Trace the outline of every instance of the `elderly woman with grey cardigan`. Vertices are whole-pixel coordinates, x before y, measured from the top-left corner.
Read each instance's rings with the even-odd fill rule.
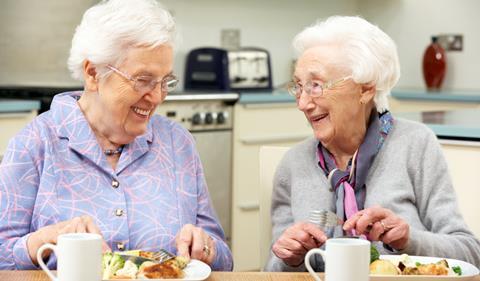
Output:
[[[456,197],[448,171],[447,164],[435,135],[425,125],[396,118],[388,111],[387,95],[399,79],[399,62],[395,44],[392,39],[377,27],[358,17],[346,17],[334,16],[307,28],[294,38],[294,46],[299,55],[289,92],[296,98],[297,106],[305,115],[313,129],[314,136],[295,146],[287,152],[276,171],[272,201],[273,240],[271,256],[266,266],[268,271],[304,271],[304,256],[308,250],[322,246],[328,237],[336,237],[348,234],[365,235],[382,253],[393,254],[406,253],[411,255],[434,256],[459,259],[480,266],[480,243],[468,228],[459,212]],[[311,210],[330,210],[346,221],[343,225],[330,229],[321,229],[308,221]],[[315,259],[310,261],[318,271],[325,267],[321,259]]]

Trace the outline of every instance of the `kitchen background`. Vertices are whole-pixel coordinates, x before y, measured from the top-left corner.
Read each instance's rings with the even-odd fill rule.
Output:
[[[268,50],[270,55],[274,87],[290,80],[294,57],[291,44],[294,35],[317,19],[336,14],[349,15],[360,15],[378,25],[392,37],[397,44],[402,68],[402,75],[390,101],[392,111],[398,116],[426,123],[437,134],[449,163],[453,180],[465,219],[476,235],[480,236],[480,223],[477,218],[480,189],[475,183],[480,182],[480,92],[480,81],[477,68],[480,63],[480,38],[478,34],[480,1],[476,0],[197,0],[163,0],[163,4],[170,10],[176,19],[180,37],[174,69],[183,81],[186,56],[190,50],[200,47],[221,47],[221,30],[239,30],[241,46],[259,47]],[[225,95],[197,95],[186,98],[181,95],[169,95],[156,112],[175,118],[192,131],[196,139],[214,204],[227,233],[235,261],[235,271],[258,270],[264,264],[268,250],[268,242],[261,242],[260,234],[269,234],[261,225],[258,211],[262,209],[259,158],[260,147],[267,145],[290,146],[312,134],[302,113],[297,109],[293,98],[283,93],[240,93]],[[0,159],[10,138],[35,117],[40,107],[38,101],[10,101],[5,98],[41,98],[42,106],[50,102],[52,88],[80,88],[80,84],[70,78],[66,65],[71,39],[75,28],[85,10],[98,0],[1,0],[0,13]],[[433,34],[463,34],[463,51],[447,52],[447,71],[442,92],[435,94],[426,92],[422,74],[422,56]],[[32,88],[46,87],[38,93]],[[219,149],[223,159],[215,158]],[[440,110],[457,110],[452,112],[437,112]],[[409,111],[411,115],[400,115]]]
[[[241,1],[227,0],[165,0],[161,2],[175,15],[181,39],[176,59],[175,70],[182,79],[185,57],[190,49],[205,46],[220,47],[221,29],[240,29],[241,46],[255,46],[267,49],[271,56],[274,86],[279,85],[289,80],[293,56],[291,41],[294,35],[317,19],[335,14],[360,15],[377,24],[393,38],[398,45],[402,74],[398,87],[407,88],[423,88],[424,84],[421,71],[421,60],[425,47],[429,44],[431,35],[443,33],[458,33],[464,36],[464,51],[447,53],[448,71],[444,84],[445,89],[480,89],[480,81],[477,77],[476,67],[480,61],[480,39],[477,28],[480,24],[480,17],[476,14],[480,9],[480,1],[474,0],[324,0],[245,0]],[[62,86],[77,86],[78,82],[72,81],[66,67],[66,61],[74,28],[80,21],[81,16],[87,8],[98,1],[86,0],[67,1],[47,0],[2,0],[2,7],[0,11],[0,85]]]

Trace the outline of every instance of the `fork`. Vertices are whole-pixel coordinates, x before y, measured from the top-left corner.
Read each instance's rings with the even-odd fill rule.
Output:
[[[321,228],[324,229],[334,227],[338,225],[341,225],[345,222],[339,218],[338,218],[336,214],[328,210],[311,210],[309,216],[309,222],[316,225]]]
[[[152,260],[153,259],[159,263],[162,263],[175,258],[177,257],[173,254],[164,249],[160,249],[158,252],[154,252],[152,256]]]

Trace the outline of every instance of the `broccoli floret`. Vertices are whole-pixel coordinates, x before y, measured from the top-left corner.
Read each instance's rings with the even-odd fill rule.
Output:
[[[376,247],[372,244],[371,246],[370,255],[370,263],[374,262],[374,261],[379,259],[380,256],[378,251]]]
[[[105,254],[104,254],[102,259],[103,267],[103,279],[106,280],[110,279],[116,272],[117,270],[122,269],[125,263],[125,260],[119,255],[117,254],[107,253]]]
[[[452,269],[457,275],[461,276],[462,274],[462,270],[460,266],[453,266]]]

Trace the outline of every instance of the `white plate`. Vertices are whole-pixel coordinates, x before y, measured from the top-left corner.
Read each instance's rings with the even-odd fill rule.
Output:
[[[188,281],[201,281],[206,279],[210,276],[211,270],[210,266],[203,262],[198,260],[192,259],[184,270],[183,270],[185,274],[184,278],[180,279],[147,279],[145,280],[158,281],[164,281],[173,280],[177,281],[181,280]],[[109,280],[104,280],[107,281]]]
[[[417,280],[421,281],[432,280],[440,280],[444,281],[451,280],[460,281],[469,280],[480,273],[478,268],[471,264],[460,260],[452,259],[446,259],[450,267],[456,266],[460,266],[462,270],[462,276],[431,276],[409,275],[371,275],[370,280],[380,281],[383,280],[394,280],[413,281]],[[436,263],[444,258],[433,257],[417,256],[409,256],[413,262],[418,262],[423,264],[432,263]],[[396,255],[381,255],[380,259],[390,260],[395,262],[398,261],[400,256]]]

